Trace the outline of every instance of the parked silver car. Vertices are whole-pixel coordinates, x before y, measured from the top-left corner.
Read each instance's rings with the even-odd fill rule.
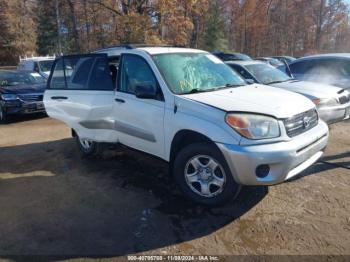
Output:
[[[342,88],[330,85],[318,83],[297,80],[292,78],[285,73],[265,63],[257,61],[235,61],[233,62],[226,62],[229,66],[237,71],[243,78],[252,80],[257,83],[269,85],[280,88],[299,93],[311,99],[316,105],[321,119],[330,124],[349,118],[350,110],[350,93]]]

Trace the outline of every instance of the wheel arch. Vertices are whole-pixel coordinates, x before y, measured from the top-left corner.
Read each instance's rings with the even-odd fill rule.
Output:
[[[169,159],[170,167],[171,170],[175,158],[178,152],[179,152],[185,147],[190,144],[203,142],[211,144],[215,146],[219,150],[220,150],[215,143],[215,142],[205,135],[199,132],[187,129],[182,129],[184,130],[179,130],[174,136],[171,143]]]

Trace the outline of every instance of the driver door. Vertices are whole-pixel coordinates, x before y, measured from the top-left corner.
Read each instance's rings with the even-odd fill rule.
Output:
[[[157,80],[151,68],[145,58],[138,55],[130,54],[123,54],[121,60],[119,68],[117,89],[115,95],[115,129],[117,130],[120,142],[125,145],[160,157],[164,156],[164,123],[165,105],[163,96]],[[151,86],[157,89],[157,97],[144,99],[136,97],[135,92],[137,86],[147,87]]]

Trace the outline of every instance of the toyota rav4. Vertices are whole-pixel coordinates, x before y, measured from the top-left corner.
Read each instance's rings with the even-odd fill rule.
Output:
[[[219,59],[211,54],[201,50],[165,47],[136,47],[127,45],[100,50],[90,54],[64,56],[55,60],[44,96],[44,103],[48,115],[64,122],[69,125],[81,151],[87,155],[94,155],[100,142],[119,143],[155,156],[169,162],[171,173],[185,195],[194,201],[211,206],[221,204],[237,196],[242,185],[274,185],[290,179],[311,165],[321,157],[328,140],[328,129],[326,124],[319,119],[315,105],[308,99],[298,94],[267,86],[256,84],[249,84]]]

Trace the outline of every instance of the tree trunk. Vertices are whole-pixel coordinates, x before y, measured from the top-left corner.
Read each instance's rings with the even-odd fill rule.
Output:
[[[59,5],[58,0],[55,0],[55,5],[56,21],[57,25],[58,41],[58,47],[59,55],[62,55],[62,46],[61,29],[61,25],[59,9]]]
[[[79,34],[77,27],[77,22],[75,10],[73,1],[71,0],[67,0],[69,6],[70,12],[71,17],[73,25],[73,33],[75,45],[75,51],[80,51]]]
[[[324,20],[323,13],[325,5],[325,0],[321,0],[320,3],[319,11],[317,19],[316,29],[315,42],[315,47],[317,51],[320,51],[321,45],[322,32],[323,18]]]

